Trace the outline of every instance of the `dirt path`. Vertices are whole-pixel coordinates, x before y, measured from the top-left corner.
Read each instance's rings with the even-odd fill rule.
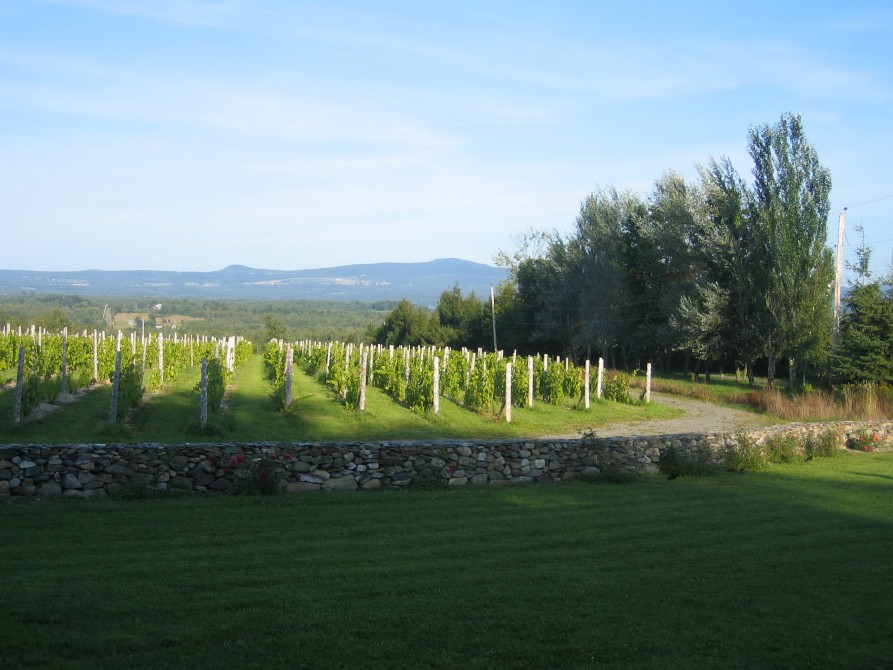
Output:
[[[653,402],[682,410],[685,415],[674,419],[660,419],[608,424],[595,428],[595,434],[600,437],[692,433],[717,432],[732,432],[771,425],[773,424],[762,415],[683,397],[664,394],[653,394]]]

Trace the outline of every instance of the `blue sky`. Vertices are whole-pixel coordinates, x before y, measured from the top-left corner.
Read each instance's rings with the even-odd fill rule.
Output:
[[[633,3],[492,1],[470,2],[295,2],[274,0],[0,0],[0,267],[28,269],[128,269],[213,270],[235,263],[274,269],[301,269],[356,263],[458,257],[488,263],[530,229],[569,231],[586,195],[608,184],[646,193],[667,169],[695,179],[696,165],[726,154],[749,179],[748,126],[775,123],[785,111],[797,113],[833,180],[829,243],[835,244],[838,211],[847,206],[848,259],[859,240],[854,227],[862,223],[879,272],[890,269],[893,238],[893,8],[886,2],[639,2]]]

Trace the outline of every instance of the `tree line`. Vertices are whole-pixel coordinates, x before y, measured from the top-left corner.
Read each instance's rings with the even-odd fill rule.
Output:
[[[579,360],[603,357],[610,367],[632,369],[652,360],[658,368],[681,370],[744,370],[752,382],[757,371],[773,383],[777,369],[786,370],[793,389],[808,379],[848,383],[865,379],[893,384],[893,309],[888,282],[872,280],[863,273],[861,285],[846,296],[839,348],[832,348],[833,257],[826,243],[831,175],[806,137],[800,116],[785,113],[776,124],[750,127],[747,150],[752,162],[750,181],[741,176],[728,158],[712,159],[698,168],[699,178],[691,183],[672,170],[661,176],[647,196],[609,186],[596,189],[583,203],[571,232],[528,232],[514,254],[501,253],[496,261],[510,271],[510,280],[499,287],[495,304],[498,347],[523,353],[546,352]],[[492,346],[489,303],[454,288],[444,293],[433,311],[402,303],[369,336],[378,343]],[[860,324],[870,311],[871,327]]]

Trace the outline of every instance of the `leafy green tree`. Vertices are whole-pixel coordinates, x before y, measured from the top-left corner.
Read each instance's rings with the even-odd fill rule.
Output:
[[[831,253],[826,244],[831,173],[820,163],[816,152],[805,136],[800,116],[787,113],[773,126],[764,125],[749,129],[749,153],[754,162],[754,184],[750,215],[751,221],[767,251],[766,264],[762,269],[769,277],[766,303],[770,320],[766,335],[770,385],[774,374],[776,354],[788,355],[791,386],[795,385],[798,360],[817,366],[822,365],[831,332],[831,313],[828,286],[834,276]]]
[[[841,323],[839,344],[834,361],[834,382],[842,384],[869,382],[893,386],[893,300],[889,284],[885,288],[878,280],[853,287],[845,299]]]
[[[389,345],[412,345],[433,344],[437,342],[438,338],[437,328],[433,323],[429,312],[422,308],[413,306],[407,299],[403,299],[398,304],[385,318],[384,322],[375,334],[374,342]]]
[[[870,268],[871,250],[864,242],[864,230],[859,227],[861,242],[856,251],[857,262],[847,267],[856,272],[856,281],[844,299],[839,342],[834,358],[833,377],[835,383],[842,384],[869,382],[893,386],[893,290],[893,276],[885,282],[873,280]]]
[[[712,308],[718,309],[724,306],[723,314],[714,323],[720,330],[720,337],[725,351],[737,366],[743,366],[752,385],[756,361],[765,354],[765,336],[768,320],[765,297],[768,287],[768,275],[765,270],[767,247],[758,239],[758,233],[748,218],[750,191],[727,157],[700,167],[701,187],[704,195],[708,226],[705,241],[706,278],[713,286]],[[701,328],[702,336],[713,337]]]
[[[635,284],[635,238],[641,222],[647,215],[647,206],[640,197],[630,192],[622,192],[612,187],[593,192],[584,203],[577,218],[573,245],[578,271],[574,279],[578,283],[569,290],[572,295],[577,294],[580,310],[580,326],[576,335],[576,344],[591,358],[593,351],[601,354],[612,368],[617,366],[614,357],[618,347],[626,365],[634,343],[631,337],[640,315],[642,287]]]
[[[272,340],[287,340],[287,333],[286,328],[280,318],[271,313],[266,313],[263,318],[265,342],[268,342]]]
[[[699,185],[687,183],[678,173],[669,171],[656,182],[648,203],[647,218],[639,218],[635,236],[631,235],[629,244],[633,258],[635,294],[639,300],[641,317],[636,328],[636,339],[650,358],[665,358],[671,350],[681,350],[692,353],[708,362],[718,351],[715,346],[691,346],[691,329],[679,330],[680,305],[693,306],[705,295],[705,263],[711,250],[704,241],[708,229],[703,194]],[[707,307],[705,302],[698,307]]]
[[[439,344],[455,347],[467,346],[471,348],[492,346],[492,333],[490,329],[490,314],[489,305],[485,305],[474,293],[464,297],[459,286],[455,285],[452,289],[442,292],[431,319],[439,328]]]

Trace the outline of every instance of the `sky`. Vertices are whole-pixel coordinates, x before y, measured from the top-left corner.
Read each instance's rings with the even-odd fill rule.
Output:
[[[383,262],[417,262],[453,257],[491,264],[499,251],[513,252],[524,234],[535,229],[570,233],[586,195],[609,185],[646,194],[669,169],[696,180],[698,165],[726,155],[749,182],[748,128],[777,122],[784,112],[800,113],[807,137],[832,176],[829,246],[836,247],[838,215],[847,208],[846,259],[853,262],[860,224],[877,273],[889,271],[893,254],[893,8],[888,2],[739,2],[427,1],[174,0],[0,0],[0,268],[29,270],[136,269],[211,271],[233,264],[288,270]]]

